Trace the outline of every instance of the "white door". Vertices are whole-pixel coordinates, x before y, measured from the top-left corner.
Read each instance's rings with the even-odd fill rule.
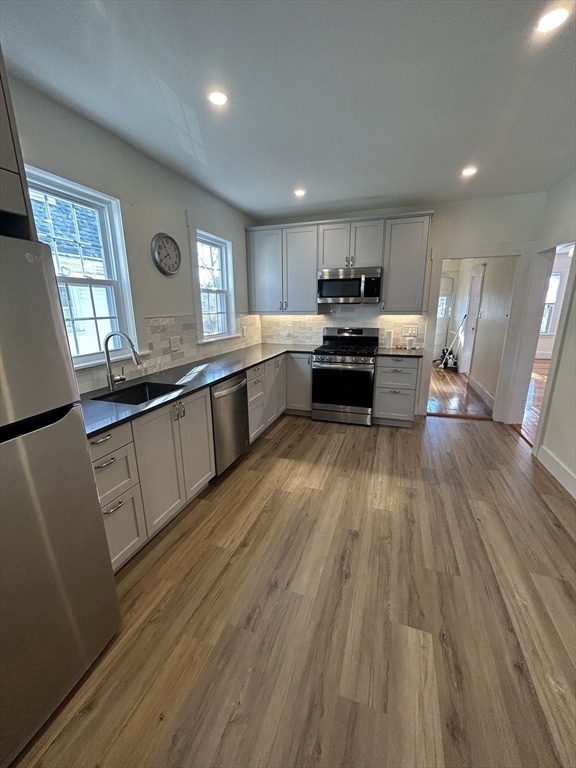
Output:
[[[317,313],[317,283],[316,276],[318,227],[316,225],[283,230],[283,259],[284,311],[290,314],[298,313],[305,314]]]
[[[278,417],[282,414],[286,408],[287,404],[287,387],[286,364],[286,355],[281,355],[275,359],[277,367],[276,372],[277,402]]]
[[[277,390],[276,372],[277,368],[276,360],[273,359],[266,362],[265,367],[265,405],[266,427],[270,426],[276,419],[278,415]]]
[[[287,357],[287,408],[292,410],[311,411],[311,355],[302,353],[289,353]]]
[[[250,308],[252,313],[276,313],[282,311],[282,233],[280,229],[253,231],[249,233],[250,300]]]
[[[318,226],[318,269],[335,268],[344,268],[349,266],[350,232],[350,223],[345,222]]]
[[[433,360],[439,360],[442,353],[442,349],[450,346],[450,342],[452,337],[448,338],[448,331],[451,317],[452,299],[453,293],[454,279],[447,276],[441,276],[440,292],[437,313],[437,321],[435,338],[434,353]]]
[[[350,234],[350,267],[381,267],[383,259],[384,220],[370,221],[352,222]]]
[[[115,571],[130,558],[148,539],[141,496],[140,486],[138,484],[101,509],[113,568]]]
[[[135,419],[132,423],[137,461],[147,528],[150,536],[160,528],[180,510],[186,501],[186,492],[183,470],[179,428],[179,414],[178,403],[167,405],[148,414]]]
[[[423,310],[424,288],[427,260],[427,247],[430,216],[420,216],[386,221],[386,231],[385,235],[383,281],[384,291],[380,311],[387,312],[417,313]]]
[[[184,399],[179,402],[179,422],[184,478],[186,489],[186,499],[190,501],[215,475],[215,466],[213,432],[210,393],[210,389],[204,389]]]
[[[462,351],[459,361],[458,368],[459,372],[464,373],[469,373],[471,366],[477,326],[479,320],[485,265],[481,265],[472,269],[467,315],[464,327],[464,337]]]

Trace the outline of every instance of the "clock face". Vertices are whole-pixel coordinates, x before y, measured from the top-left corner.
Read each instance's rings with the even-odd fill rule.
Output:
[[[179,247],[175,240],[170,236],[165,233],[158,233],[154,238],[152,242],[152,254],[154,262],[158,269],[165,275],[174,275],[180,267],[181,261],[181,255]]]

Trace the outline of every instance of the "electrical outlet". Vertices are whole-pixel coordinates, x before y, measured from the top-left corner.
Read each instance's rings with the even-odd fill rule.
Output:
[[[403,336],[413,336],[413,337],[417,336],[418,329],[417,326],[404,326],[403,329]]]
[[[179,336],[172,336],[174,337],[170,337],[170,348],[172,352],[175,352],[180,350],[181,346],[181,340]]]

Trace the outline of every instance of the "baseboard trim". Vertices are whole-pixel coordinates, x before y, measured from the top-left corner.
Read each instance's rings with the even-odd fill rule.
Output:
[[[536,457],[550,473],[568,492],[572,497],[576,498],[576,475],[544,446],[540,446]]]
[[[476,379],[471,376],[469,376],[468,382],[470,386],[491,409],[494,409],[495,398],[485,389],[483,385],[479,383]]]

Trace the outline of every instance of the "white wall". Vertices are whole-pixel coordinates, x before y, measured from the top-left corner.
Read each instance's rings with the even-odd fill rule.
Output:
[[[538,250],[541,251],[550,248],[555,248],[559,245],[576,241],[576,172],[573,172],[549,191],[547,195],[542,225],[539,231],[539,241]]]
[[[245,227],[254,223],[248,216],[193,182],[151,159],[124,141],[16,78],[10,77],[10,84],[24,159],[26,163],[120,199],[139,344],[147,352],[149,339],[147,318],[169,318],[194,315],[190,255],[185,213],[189,210],[192,229],[198,228],[231,241],[233,245],[236,312],[248,312],[247,273]],[[183,253],[183,262],[178,275],[168,278],[161,275],[154,266],[150,254],[150,241],[158,231],[165,231],[175,237]],[[224,351],[222,344],[218,342],[200,347],[204,357]],[[201,354],[193,349],[195,358]],[[236,345],[247,343],[242,339]]]

